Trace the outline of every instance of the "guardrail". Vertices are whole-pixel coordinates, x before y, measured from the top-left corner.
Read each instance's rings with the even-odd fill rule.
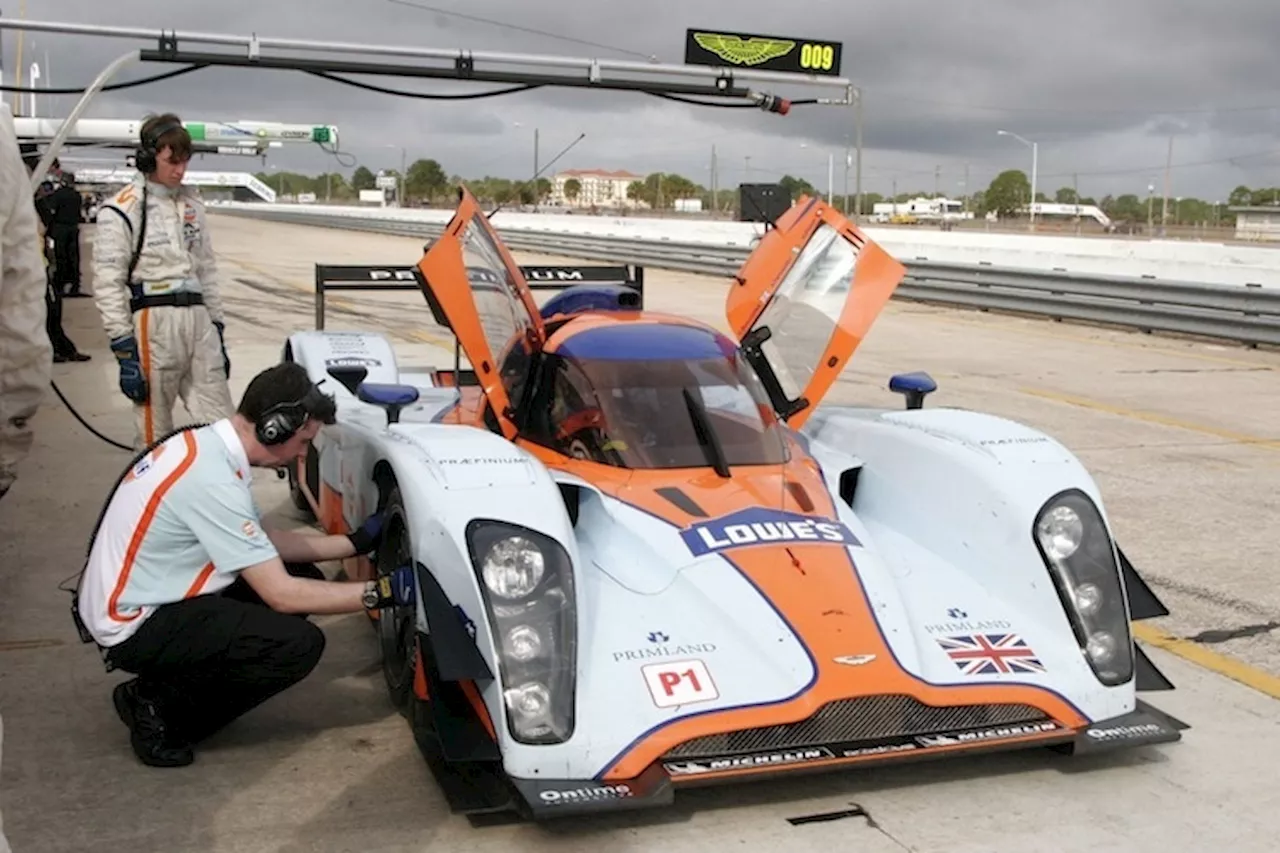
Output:
[[[894,296],[915,301],[1098,323],[1148,331],[1172,332],[1221,339],[1251,345],[1280,345],[1280,289],[1248,285],[1220,285],[1112,276],[1089,276],[1056,271],[904,260],[908,272]],[[545,233],[498,227],[501,238],[513,250],[677,270],[726,277],[735,274],[751,250],[745,247],[628,238]],[[263,205],[260,209],[229,208],[210,211],[229,215],[303,225],[428,238],[441,234],[444,224],[367,216],[341,216],[312,211],[280,210]]]

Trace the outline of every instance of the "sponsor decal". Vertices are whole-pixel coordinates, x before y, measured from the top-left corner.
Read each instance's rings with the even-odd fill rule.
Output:
[[[915,741],[923,747],[953,746],[990,740],[995,740],[1042,734],[1055,731],[1065,730],[1063,726],[1053,721],[1042,721],[1033,723],[1015,724],[988,728],[959,731],[941,734],[916,736]]]
[[[382,362],[377,359],[367,357],[351,356],[345,356],[341,357],[326,359],[325,364],[326,368],[335,367],[369,367],[380,366]]]
[[[848,655],[838,656],[833,659],[835,663],[848,666],[860,666],[872,662],[878,657],[874,654],[859,654],[857,655]]]
[[[891,754],[915,750],[920,747],[914,742],[903,742],[901,743],[883,744],[871,746],[844,748],[841,752],[842,757],[859,757],[875,755]]]
[[[444,465],[454,464],[459,465],[491,465],[524,464],[530,460],[523,456],[486,456],[484,457],[463,457],[441,458],[436,460],[439,464]]]
[[[761,508],[751,508],[718,518],[696,523],[680,534],[693,555],[698,556],[737,548],[783,543],[806,542],[848,545],[861,545],[849,528],[838,520],[812,517],[784,511]]]
[[[783,766],[817,760],[836,758],[835,754],[827,747],[815,747],[789,750],[705,759],[681,761],[664,763],[664,767],[671,776],[683,776],[732,770],[774,766]]]
[[[948,621],[939,623],[932,623],[924,625],[925,632],[935,635],[946,634],[1000,632],[1007,631],[1012,628],[1012,624],[1009,620],[997,619],[988,619],[970,620],[967,612],[963,608],[953,607],[947,610]]]
[[[550,805],[585,803],[630,798],[634,796],[634,792],[631,787],[625,784],[616,784],[597,786],[585,786],[569,789],[551,789],[540,791],[538,797],[544,803]]]
[[[719,698],[718,691],[705,663],[700,660],[685,660],[681,661],[646,665],[642,669],[643,676],[655,705],[661,708],[678,706],[709,701]]]
[[[1157,723],[1142,723],[1144,724],[1121,725],[1095,729],[1088,729],[1086,733],[1089,738],[1101,741],[1128,738],[1141,738],[1161,734],[1166,730]]]
[[[1045,668],[1029,645],[1016,633],[992,633],[955,636],[936,639],[938,643],[965,676],[1019,673],[1045,673]]]
[[[581,270],[571,269],[539,268],[527,267],[522,270],[527,280],[534,281],[584,281],[585,277]]]
[[[998,446],[1035,444],[1046,443],[1050,440],[1046,437],[1015,437],[988,439],[982,439],[977,442],[981,446]]]
[[[717,651],[717,646],[713,643],[696,643],[669,645],[670,635],[660,631],[648,633],[647,639],[650,644],[648,647],[616,651],[612,653],[613,662],[642,661],[685,656],[699,654],[711,654]]]
[[[255,524],[250,519],[243,522],[241,528],[242,532],[248,539],[257,536],[258,530]]]
[[[368,276],[371,281],[417,281],[414,269],[369,269]]]

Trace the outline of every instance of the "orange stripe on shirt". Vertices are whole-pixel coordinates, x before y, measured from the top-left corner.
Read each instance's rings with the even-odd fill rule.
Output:
[[[132,569],[145,536],[160,504],[167,492],[174,484],[194,463],[197,452],[196,440],[189,430],[182,434],[188,451],[187,455],[174,471],[169,474],[151,496],[135,529],[128,548],[120,575],[108,603],[108,614],[111,619],[121,622],[128,622],[139,617],[137,613],[127,617],[118,612],[118,602],[126,587]]]
[[[194,597],[200,593],[204,585],[212,574],[214,570],[214,565],[211,561],[202,570],[192,585],[184,595],[184,599],[188,599]]]

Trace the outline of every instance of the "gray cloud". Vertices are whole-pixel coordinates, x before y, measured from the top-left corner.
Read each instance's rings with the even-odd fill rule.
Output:
[[[1174,135],[1174,193],[1223,198],[1237,184],[1280,185],[1280,156],[1255,156],[1279,148],[1280,98],[1274,87],[1274,45],[1280,38],[1280,7],[1272,0],[1240,0],[1218,5],[1182,0],[1080,0],[1066,5],[992,0],[802,0],[744,8],[740,0],[527,3],[514,0],[405,0],[460,14],[455,16],[386,0],[309,0],[304,4],[228,0],[215,4],[161,4],[145,0],[46,0],[30,17],[125,26],[563,55],[682,61],[684,28],[705,26],[840,39],[844,44],[844,73],[864,89],[863,184],[868,191],[931,189],[958,192],[967,170],[970,188],[982,187],[1003,168],[1030,168],[1029,149],[995,131],[1005,128],[1039,143],[1041,186],[1048,191],[1076,180],[1087,194],[1145,192],[1150,181],[1161,187],[1169,136]],[[457,102],[412,100],[367,92],[295,72],[206,69],[167,82],[101,95],[89,115],[120,118],[171,107],[192,120],[249,118],[338,124],[345,150],[370,167],[398,167],[402,145],[409,157],[434,156],[454,174],[527,177],[533,166],[533,128],[538,128],[542,164],[581,132],[588,134],[557,166],[678,171],[707,184],[713,144],[720,161],[722,186],[796,173],[825,189],[830,154],[837,193],[844,182],[845,147],[853,142],[853,113],[846,108],[798,107],[788,116],[686,106],[641,95],[544,89],[497,98]],[[112,57],[143,42],[28,33],[24,64],[49,52],[53,85],[86,84]],[[312,171],[340,166],[315,148],[291,148],[270,157],[275,166]],[[443,82],[361,78],[384,86],[421,91],[476,91]],[[46,95],[40,112],[66,115],[75,98]],[[260,168],[244,158],[206,158],[209,168]],[[12,80],[16,33],[3,34],[6,80]],[[615,51],[536,34],[532,29],[622,49]],[[779,91],[793,97],[813,96],[815,90],[786,85]],[[148,65],[126,73],[131,79],[168,68]],[[492,19],[520,29],[485,24],[461,15]]]

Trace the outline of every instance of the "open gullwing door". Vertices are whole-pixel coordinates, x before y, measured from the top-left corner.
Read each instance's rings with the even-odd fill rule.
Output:
[[[427,291],[426,296],[438,321],[448,324],[474,369],[480,386],[505,436],[511,440],[518,432],[511,413],[525,387],[533,354],[540,350],[545,341],[545,328],[531,291],[517,263],[497,235],[474,196],[462,186],[457,210],[439,238],[430,246],[418,264]]]
[[[766,233],[740,269],[726,298],[726,317],[747,358],[761,378],[777,412],[794,429],[801,427],[833,384],[906,273],[906,269],[835,209],[818,199],[803,196]]]

